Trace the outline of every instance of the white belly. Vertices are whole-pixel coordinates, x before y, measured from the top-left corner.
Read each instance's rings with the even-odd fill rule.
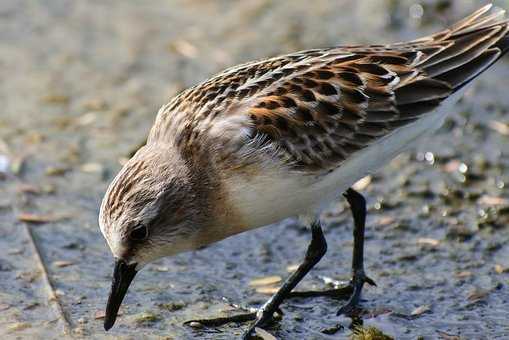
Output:
[[[351,159],[346,161],[335,171],[316,184],[317,190],[319,191],[330,200],[342,193],[356,182],[367,175],[376,171],[404,151],[412,147],[441,127],[452,108],[459,98],[463,95],[465,88],[450,97],[435,111],[424,116],[417,121],[409,125],[403,127],[384,137],[367,148],[354,155]],[[336,187],[336,194],[329,188]]]
[[[415,122],[399,129],[359,152],[333,172],[320,178],[294,173],[289,173],[279,169],[275,170],[268,170],[261,175],[249,179],[243,178],[237,178],[229,184],[228,191],[236,210],[244,220],[246,229],[254,228],[277,222],[289,217],[302,216],[313,216],[325,208],[334,200],[361,178],[376,171],[399,154],[417,143],[425,136],[437,130],[443,123],[451,107],[462,93],[458,93],[451,97],[436,111],[427,115]]]

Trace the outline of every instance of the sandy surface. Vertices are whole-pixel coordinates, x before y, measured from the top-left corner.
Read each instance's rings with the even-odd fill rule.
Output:
[[[101,316],[109,289],[113,261],[96,223],[102,193],[124,159],[144,140],[159,107],[174,94],[224,68],[244,61],[307,48],[355,43],[384,42],[414,38],[460,18],[479,5],[474,1],[455,1],[447,8],[448,1],[424,1],[424,16],[412,19],[407,13],[420,13],[413,1],[179,1],[40,1],[4,0],[0,2],[0,333],[4,337],[59,339],[67,337],[119,338],[230,339],[243,331],[236,325],[198,332],[181,325],[188,318],[212,317],[230,309],[223,297],[242,306],[256,307],[268,297],[249,284],[254,278],[288,275],[287,268],[302,259],[309,237],[307,229],[293,220],[227,239],[205,250],[160,261],[140,273],[130,290],[115,327],[108,333],[103,332]],[[509,127],[507,86],[509,65],[507,57],[474,84],[439,133],[416,150],[402,155],[371,178],[371,184],[364,190],[369,204],[366,270],[379,286],[365,289],[366,326],[371,325],[396,338],[445,338],[458,335],[461,339],[509,338]],[[334,316],[341,301],[319,298],[311,300],[293,300],[283,305],[285,319],[269,332],[282,339],[333,339],[349,337],[349,319]],[[352,220],[344,202],[337,202],[323,215],[330,252],[300,285],[299,289],[328,288],[328,280],[347,280],[349,276]],[[331,336],[321,332],[339,323],[346,327]],[[497,2],[509,8],[508,1]]]

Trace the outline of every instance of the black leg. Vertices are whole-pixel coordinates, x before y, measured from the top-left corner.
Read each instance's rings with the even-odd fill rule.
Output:
[[[323,256],[327,249],[327,244],[320,225],[319,221],[314,221],[311,227],[312,231],[312,239],[309,245],[304,259],[296,271],[290,275],[276,293],[255,313],[250,313],[229,317],[213,319],[193,320],[196,322],[205,326],[219,326],[231,322],[244,322],[254,320],[245,334],[243,339],[250,339],[256,328],[261,328],[265,327],[271,323],[275,312],[281,314],[279,306],[290,294],[295,287],[305,276],[319,261]],[[194,321],[188,321],[186,324],[192,323]]]
[[[364,254],[364,239],[366,211],[366,203],[364,198],[361,194],[350,188],[344,194],[351,208],[354,221],[354,228],[353,230],[354,242],[352,264],[352,278],[348,286],[341,287],[322,291],[303,291],[291,292],[289,298],[305,298],[323,296],[327,296],[342,299],[347,299],[348,301],[338,312],[338,314],[350,314],[359,301],[363,285],[367,282],[372,285],[376,285],[374,281],[365,275],[363,262]]]
[[[279,306],[295,287],[305,276],[319,261],[324,255],[327,249],[327,244],[320,225],[319,220],[312,223],[312,239],[310,244],[308,247],[304,260],[299,266],[297,270],[288,277],[280,288],[257,312],[257,318],[254,323],[250,326],[244,337],[246,339],[250,338],[255,328],[259,327],[263,328],[269,324],[274,313],[279,309]]]
[[[344,193],[344,194],[351,208],[354,221],[354,228],[353,232],[354,240],[352,264],[352,279],[350,284],[353,290],[351,297],[345,305],[339,309],[338,314],[350,314],[358,303],[359,302],[363,285],[366,283],[376,286],[375,282],[364,274],[364,238],[365,230],[366,208],[366,202],[364,198],[361,194],[350,188]]]

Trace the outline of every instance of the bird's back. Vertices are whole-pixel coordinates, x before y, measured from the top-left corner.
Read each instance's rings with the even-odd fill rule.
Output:
[[[503,10],[489,14],[490,6],[486,6],[448,29],[434,35],[413,41],[388,45],[349,46],[310,50],[241,65],[230,69],[182,93],[160,110],[148,143],[170,142],[188,157],[208,157],[229,183],[228,193],[235,196],[237,207],[249,220],[248,224],[262,225],[290,216],[317,209],[321,204],[347,188],[364,175],[377,169],[425,134],[439,127],[461,89],[500,58],[509,49],[508,26]],[[279,212],[269,212],[277,200]],[[263,203],[253,203],[261,198]]]

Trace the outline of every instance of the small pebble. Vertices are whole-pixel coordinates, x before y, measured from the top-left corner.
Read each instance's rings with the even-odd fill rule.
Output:
[[[202,324],[196,321],[192,321],[187,325],[193,328],[200,329],[204,327]]]

